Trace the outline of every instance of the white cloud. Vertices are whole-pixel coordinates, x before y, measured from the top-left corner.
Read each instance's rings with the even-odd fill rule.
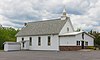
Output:
[[[95,28],[94,26],[94,30],[100,32],[100,26],[96,26]]]
[[[76,31],[77,28],[81,28],[83,30],[89,30],[93,29],[94,30],[95,29],[96,30],[97,28],[97,31],[100,31],[99,28],[98,30],[99,27],[96,26],[99,26],[100,26],[100,22],[99,22],[95,20],[91,19],[92,18],[86,15],[70,15],[71,17],[72,22],[75,28]],[[96,27],[97,27],[96,29],[95,26]]]
[[[96,4],[88,10],[88,14],[89,16],[98,20],[100,20],[99,16],[100,18],[100,12],[99,14],[100,10],[100,1],[96,2],[98,3],[94,3]]]
[[[74,0],[76,1],[72,0],[33,0],[35,1],[31,0],[15,0],[17,1],[13,0],[0,0],[0,24],[2,24],[4,26],[22,27],[23,25],[23,23],[36,20],[48,19],[59,18],[61,15],[62,9],[63,11],[64,6],[64,4],[66,8],[68,13],[69,13],[69,17],[70,16],[73,23],[75,27],[75,29],[78,28],[82,28],[84,31],[84,29],[87,30],[94,29],[100,31],[100,12],[99,14],[100,10],[100,0]]]

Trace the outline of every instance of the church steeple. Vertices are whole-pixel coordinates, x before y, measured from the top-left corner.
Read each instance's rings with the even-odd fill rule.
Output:
[[[61,16],[61,20],[65,20],[67,18],[66,9],[67,8],[64,8]]]
[[[66,9],[64,7],[63,12],[63,16],[66,16]]]

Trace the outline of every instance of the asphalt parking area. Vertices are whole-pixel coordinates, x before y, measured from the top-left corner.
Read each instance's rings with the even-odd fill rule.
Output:
[[[100,60],[100,51],[59,51],[61,52],[53,51],[14,51],[10,52],[0,52],[0,60]]]

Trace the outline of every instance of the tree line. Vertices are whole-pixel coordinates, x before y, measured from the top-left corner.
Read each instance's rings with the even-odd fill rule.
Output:
[[[5,41],[8,42],[15,42],[16,40],[16,36],[15,38],[16,33],[20,30],[13,29],[15,28],[7,27],[0,27],[0,49],[3,49],[3,44]]]
[[[87,32],[90,34],[94,36],[94,42],[95,46],[99,46],[100,48],[100,33],[96,31],[90,30],[92,31]]]

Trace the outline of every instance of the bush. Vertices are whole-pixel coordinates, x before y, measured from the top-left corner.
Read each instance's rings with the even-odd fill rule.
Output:
[[[96,47],[92,46],[88,46],[87,49],[91,49],[96,50]]]

